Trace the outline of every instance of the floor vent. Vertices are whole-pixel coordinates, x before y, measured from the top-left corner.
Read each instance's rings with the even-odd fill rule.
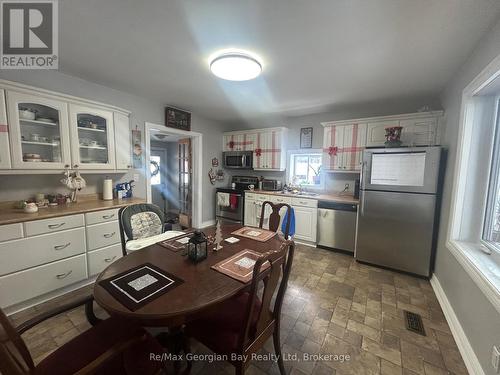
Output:
[[[424,336],[426,336],[425,330],[423,324],[421,316],[418,314],[404,310],[405,321],[406,327],[408,330]]]

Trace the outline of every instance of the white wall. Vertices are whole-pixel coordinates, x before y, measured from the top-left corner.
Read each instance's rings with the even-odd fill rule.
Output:
[[[446,117],[446,125],[444,142],[449,150],[444,189],[441,220],[438,245],[435,272],[451,304],[486,375],[495,374],[490,364],[490,359],[492,344],[500,345],[500,315],[482,293],[445,245],[449,219],[453,178],[456,155],[462,91],[500,52],[500,20],[481,41],[468,60],[455,75],[442,93],[441,98]]]
[[[0,70],[0,78],[80,97],[121,107],[132,112],[132,128],[138,127],[143,133],[144,142],[144,122],[150,122],[158,124],[164,124],[164,108],[166,104],[120,91],[56,71],[41,70],[35,71],[25,70],[21,71],[9,70]],[[204,137],[203,152],[204,157],[203,174],[204,178],[203,210],[202,217],[204,221],[214,219],[214,205],[215,193],[206,176],[210,166],[210,161],[213,156],[221,157],[222,141],[222,132],[224,126],[192,113],[192,130],[203,133]],[[33,195],[39,191],[46,192],[59,191],[59,177],[55,175],[41,175],[37,176],[0,176],[0,201],[21,200]],[[136,184],[134,194],[139,197],[146,198],[146,186],[143,169],[132,171],[124,175],[112,175],[113,180],[131,180],[134,174],[140,174],[140,179]],[[88,187],[81,194],[88,194],[101,192],[103,175],[84,175],[88,182]]]

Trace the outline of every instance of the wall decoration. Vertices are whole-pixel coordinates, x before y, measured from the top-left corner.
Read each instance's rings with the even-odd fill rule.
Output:
[[[165,107],[165,126],[187,131],[191,131],[191,113],[184,111],[171,107]]]
[[[212,167],[217,167],[219,166],[219,162],[218,158],[214,157],[212,160]]]
[[[209,173],[208,171],[208,176],[211,184],[214,185],[216,181],[223,181],[225,177],[224,172],[222,169],[218,169],[210,168]]]
[[[313,127],[308,127],[306,128],[301,128],[300,133],[300,148],[312,148]]]
[[[132,130],[133,153],[133,165],[134,169],[141,169],[142,167],[142,156],[143,152],[142,147],[142,135],[141,130],[135,129],[137,130]]]

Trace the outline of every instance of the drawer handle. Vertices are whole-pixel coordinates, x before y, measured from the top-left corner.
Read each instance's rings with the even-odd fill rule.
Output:
[[[113,237],[116,233],[117,232],[111,232],[113,233],[109,233],[102,235],[106,238],[110,238]]]
[[[111,258],[106,258],[103,260],[107,263],[109,263],[112,262],[115,258],[116,260],[116,255]]]
[[[54,249],[57,250],[62,250],[66,248],[71,245],[71,242],[69,242],[63,245],[58,245],[54,246]]]
[[[298,202],[301,204],[305,204],[303,205],[307,204],[307,202],[301,201]]]
[[[56,229],[61,227],[65,225],[66,224],[64,221],[63,223],[57,224],[49,224],[48,227],[50,229]]]
[[[109,219],[113,218],[115,215],[113,214],[109,215],[103,215],[102,218],[106,220]]]
[[[72,272],[72,270],[71,270],[66,273],[56,275],[57,279],[63,279],[70,275]]]

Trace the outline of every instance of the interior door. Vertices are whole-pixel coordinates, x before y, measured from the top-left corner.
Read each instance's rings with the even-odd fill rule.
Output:
[[[191,139],[187,138],[188,139],[182,139],[178,141],[178,151],[179,173],[179,222],[182,226],[187,228],[191,227],[192,219],[192,160]]]
[[[9,133],[5,100],[5,93],[3,89],[0,92],[0,169],[10,169],[11,165],[10,156],[10,150],[9,141],[8,137]]]
[[[151,184],[152,199],[152,203],[156,205],[162,209],[165,214],[167,213],[168,209],[167,205],[166,192],[166,175],[165,171],[166,161],[166,153],[164,149],[152,148],[150,158]]]

